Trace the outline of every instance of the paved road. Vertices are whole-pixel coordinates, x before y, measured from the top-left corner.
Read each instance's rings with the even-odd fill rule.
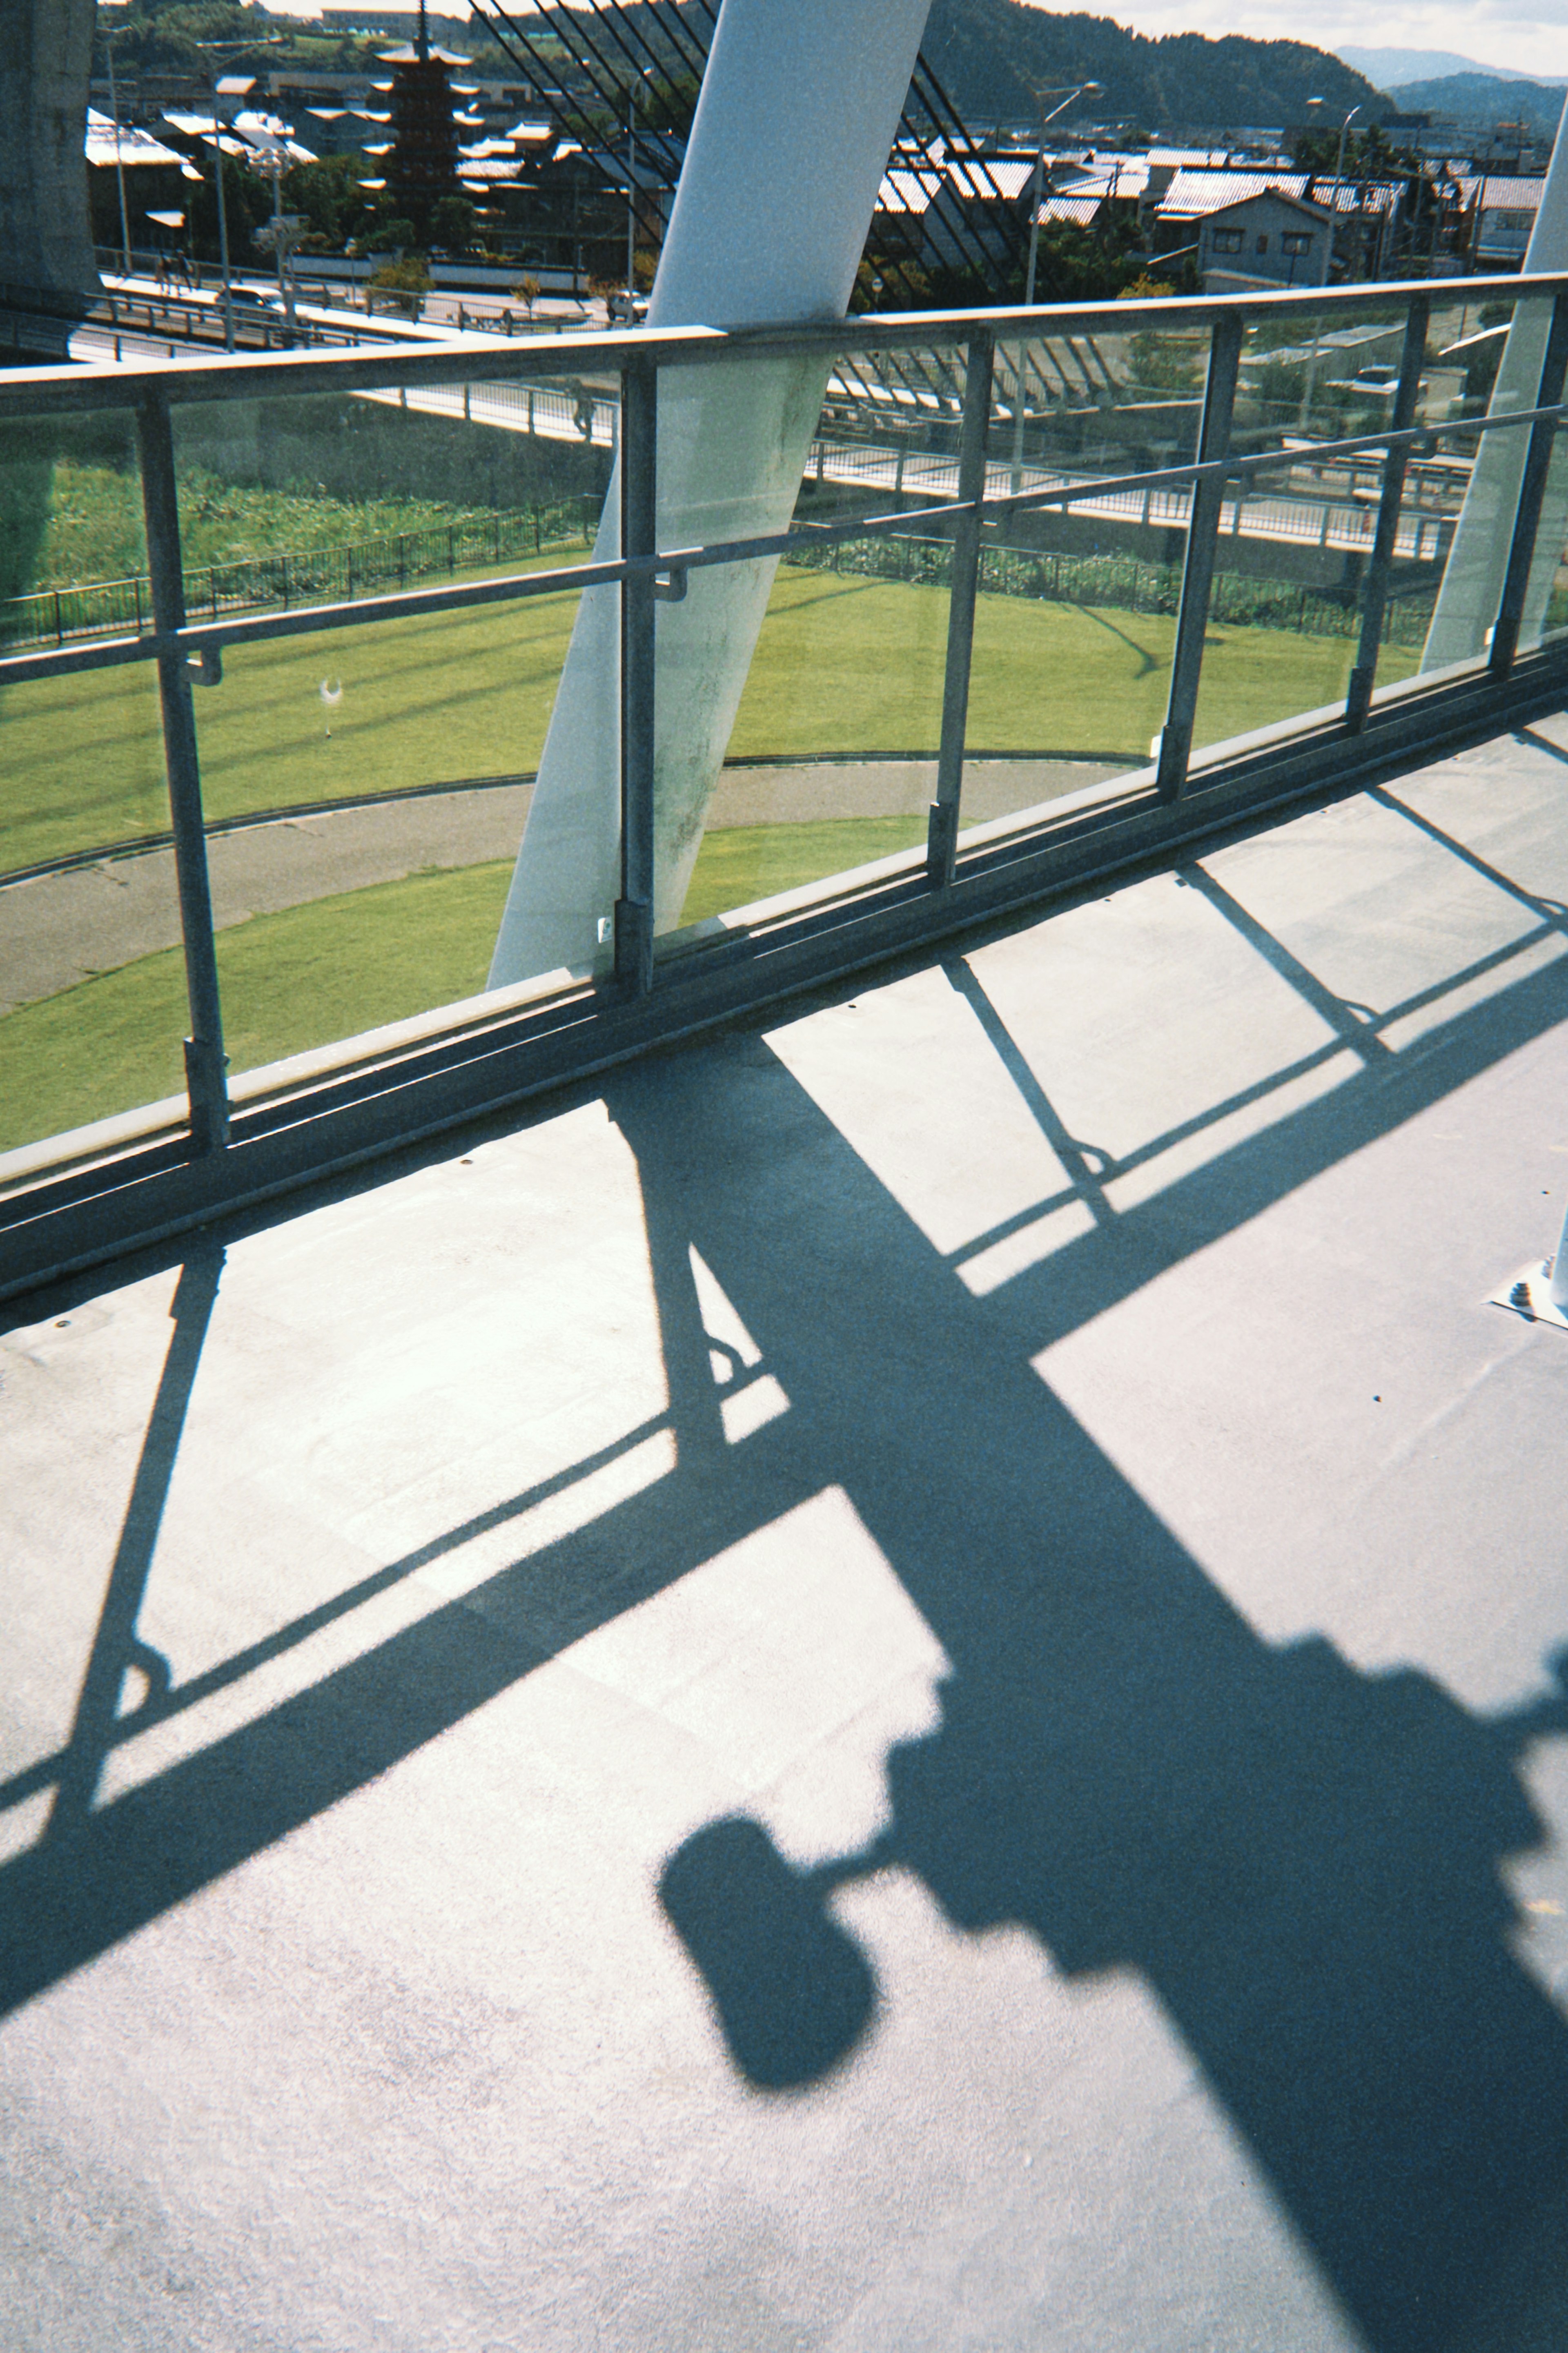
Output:
[[[521,782],[287,818],[210,838],[209,862],[216,921],[224,929],[261,914],[396,879],[429,868],[458,869],[516,853],[532,786]],[[178,944],[180,936],[172,851],[160,849],[0,886],[0,1013],[62,991],[88,976]],[[722,779],[709,823],[716,828],[922,813],[935,791],[934,761],[871,761],[732,769]],[[973,764],[966,777],[965,815],[974,823],[1058,797],[1116,772],[1106,765],[1077,761],[998,760]]]

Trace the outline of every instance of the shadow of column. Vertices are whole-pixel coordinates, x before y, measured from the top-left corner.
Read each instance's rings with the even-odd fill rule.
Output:
[[[940,1728],[890,1754],[891,1827],[873,1850],[810,1873],[793,1871],[753,1821],[710,1823],[668,1860],[660,1883],[665,1908],[703,1975],[737,2069],[759,2088],[787,2093],[818,2082],[866,2032],[877,2002],[870,1969],[826,1908],[835,1884],[890,1862],[918,1873],[962,1929],[1022,1924],[1069,1977],[1132,1967],[1149,1983],[1271,2181],[1291,2221],[1374,2353],[1449,2346],[1568,2189],[1568,2030],[1508,1947],[1515,1915],[1498,1866],[1544,1835],[1516,1770],[1527,1741],[1568,1728],[1562,1694],[1508,1724],[1478,1720],[1420,1672],[1364,1676],[1318,1638],[1277,1650],[1260,1640],[1036,1376],[1001,1320],[971,1295],[767,1049],[740,1041],[616,1079],[608,1097],[636,1155],[664,1259],[694,1245],[750,1331],[791,1402],[775,1445],[793,1448],[799,1487],[839,1484],[948,1654]]]

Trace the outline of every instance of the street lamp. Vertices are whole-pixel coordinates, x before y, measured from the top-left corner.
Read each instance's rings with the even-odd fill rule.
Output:
[[[1330,208],[1333,218],[1337,219],[1340,189],[1342,180],[1347,134],[1351,124],[1363,111],[1363,105],[1359,103],[1343,117],[1339,138],[1335,174],[1333,202]],[[1334,240],[1331,222],[1327,239],[1327,248],[1321,283],[1327,285],[1330,280]],[[1324,106],[1327,102],[1321,95],[1308,98],[1306,103],[1309,108]]]
[[[223,54],[232,55],[254,49],[258,46],[274,46],[283,36],[272,35],[260,44],[252,41],[199,42],[195,46],[209,57],[205,76],[211,100],[213,123],[212,141],[219,237],[225,343],[226,352],[233,353],[235,345],[231,273],[223,177],[223,155],[218,112],[217,62]]]
[[[1070,88],[1048,113],[1044,111],[1046,99],[1058,95],[1057,89],[1033,90],[1039,118],[1039,135],[1031,183],[1029,237],[1025,301],[1026,307],[1032,307],[1035,301],[1039,223],[1043,196],[1047,126],[1087,92],[1100,90],[1103,86],[1097,80],[1089,80]],[[1014,381],[1014,430],[1010,483],[1015,496],[1018,491],[1021,476],[1024,414],[1023,354],[1021,347]]]
[[[122,243],[121,253],[123,276],[130,278],[132,268],[127,202],[121,147],[121,136],[114,65],[113,42],[126,26],[122,21],[100,29],[104,42],[109,71],[111,114],[115,143],[115,161]],[[113,8],[128,7],[131,0],[99,0],[99,6]]]
[[[1045,158],[1045,132],[1049,123],[1089,91],[1100,91],[1103,86],[1097,80],[1088,80],[1074,87],[1060,98],[1060,102],[1047,113],[1044,111],[1045,100],[1058,93],[1051,89],[1033,91],[1039,115],[1039,137],[1032,182],[1030,230],[1025,301],[1026,308],[1034,304],[1037,255],[1039,214],[1043,197]]]
[[[627,84],[627,227],[626,250],[626,322],[635,323],[635,306],[636,171],[636,112],[638,96],[638,82],[634,80]],[[649,94],[648,86],[653,68],[641,69],[641,96],[645,107]]]
[[[1347,133],[1351,123],[1362,111],[1360,103],[1350,111],[1342,123],[1329,222],[1325,235],[1325,254],[1320,284],[1325,288],[1330,282]],[[1312,345],[1305,374],[1303,393],[1298,417],[1299,429],[1307,428],[1315,393],[1324,322],[1321,311],[1315,318]],[[1321,96],[1308,99],[1307,107],[1322,107],[1326,102]]]
[[[292,263],[294,243],[308,223],[305,215],[284,215],[281,209],[281,178],[289,166],[287,137],[272,130],[251,136],[255,162],[271,175],[273,186],[272,219],[268,227],[256,233],[256,241],[269,245],[274,252],[279,297],[284,301],[287,326],[291,336],[296,329],[296,290]]]

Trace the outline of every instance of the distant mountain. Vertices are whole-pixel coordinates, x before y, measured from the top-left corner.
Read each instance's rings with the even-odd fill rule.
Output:
[[[1148,131],[1308,123],[1307,100],[1323,97],[1330,115],[1360,106],[1367,121],[1399,111],[1394,103],[1337,58],[1299,41],[1249,41],[1236,34],[1213,42],[1199,33],[1173,33],[1152,41],[1105,16],[1063,16],[1015,0],[934,0],[921,48],[972,127],[1002,119],[1026,122],[1035,113],[1034,90],[1091,80],[1101,82],[1061,122],[1132,122]]]
[[[1346,64],[1386,91],[1404,90],[1408,84],[1459,76],[1480,76],[1503,80],[1525,79],[1508,69],[1495,68],[1467,57],[1447,51],[1391,47],[1373,47],[1342,45],[1333,52]],[[1549,87],[1565,87],[1562,80],[1532,77],[1547,80]]]
[[[1518,80],[1500,80],[1482,74],[1466,74],[1401,86],[1396,94],[1403,110],[1429,113],[1435,122],[1451,121],[1467,130],[1490,132],[1500,123],[1523,121],[1536,136],[1549,139],[1555,133],[1563,105],[1564,86]]]

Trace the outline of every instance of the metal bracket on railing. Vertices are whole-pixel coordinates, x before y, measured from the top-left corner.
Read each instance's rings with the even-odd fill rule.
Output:
[[[222,650],[220,646],[205,644],[191,650],[188,655],[186,667],[193,682],[210,687],[221,685],[223,678]]]
[[[656,572],[653,577],[652,593],[655,599],[678,604],[686,598],[688,585],[688,567],[672,565],[666,572]]]

